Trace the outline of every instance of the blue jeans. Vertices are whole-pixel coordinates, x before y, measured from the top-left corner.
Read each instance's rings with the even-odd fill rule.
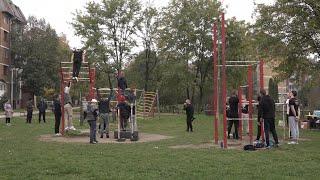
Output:
[[[96,121],[95,120],[93,121],[88,121],[90,128],[90,142],[92,142],[96,141]]]
[[[100,124],[99,128],[100,126],[100,131],[99,131],[101,135],[104,133],[109,134],[109,114],[107,113],[101,113],[100,116]]]

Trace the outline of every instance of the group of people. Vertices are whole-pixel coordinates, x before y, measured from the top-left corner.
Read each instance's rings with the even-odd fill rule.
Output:
[[[275,126],[275,103],[271,96],[267,95],[266,91],[262,88],[260,91],[260,96],[258,96],[258,106],[257,132],[257,136],[256,141],[260,141],[261,131],[261,127],[263,123],[265,134],[265,139],[266,147],[270,149],[270,139],[269,133],[271,133],[273,137],[274,141],[274,145],[276,148],[279,144],[279,142]],[[291,91],[288,95],[287,106],[287,110],[288,122],[291,134],[291,141],[287,144],[298,144],[299,130],[298,123],[300,114],[299,102],[297,98],[297,91]],[[234,133],[233,138],[238,140],[239,136],[238,132],[239,124],[239,110],[238,106],[239,100],[237,96],[236,91],[233,91],[231,96],[228,101],[229,108],[227,109],[228,127],[228,139],[230,137],[231,130],[234,125]],[[245,113],[248,113],[248,109],[244,108],[245,109],[240,110]],[[244,121],[249,120],[245,118]]]

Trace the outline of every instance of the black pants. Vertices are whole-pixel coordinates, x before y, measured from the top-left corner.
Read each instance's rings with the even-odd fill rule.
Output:
[[[280,143],[278,141],[278,139],[275,127],[275,119],[273,118],[269,118],[271,119],[264,119],[265,136],[267,146],[271,145],[270,144],[269,137],[269,132],[271,132],[276,144]]]
[[[33,111],[31,110],[32,111],[28,110],[27,113],[27,123],[30,123],[31,125]]]
[[[127,126],[128,122],[128,119],[123,117],[120,117],[120,124],[121,130],[125,130]]]
[[[45,116],[46,112],[44,111],[45,112],[40,112],[39,110],[39,124],[41,121],[41,115],[44,122],[45,124],[46,120],[45,122]]]
[[[61,120],[61,114],[59,113],[55,113],[55,134],[59,133],[59,129]]]
[[[189,118],[188,116],[186,121],[187,125],[187,131],[191,131],[192,132],[193,131],[192,122],[192,117]]]
[[[233,125],[234,123],[235,134],[234,138],[237,139],[239,138],[238,132],[239,122],[238,120],[234,120],[230,119],[228,122],[228,138],[231,131]]]
[[[74,61],[73,66],[73,77],[79,77],[80,67],[81,69],[81,63],[82,63],[80,59],[80,61],[76,60],[78,61]]]
[[[10,123],[11,118],[6,118],[6,123]]]
[[[261,125],[257,125],[257,136],[256,140],[260,140],[261,134]]]

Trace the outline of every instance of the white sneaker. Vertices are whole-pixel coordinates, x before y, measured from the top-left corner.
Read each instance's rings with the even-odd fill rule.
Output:
[[[69,127],[66,127],[65,130],[66,131],[70,130]]]
[[[75,131],[73,130],[77,130],[73,127],[75,126],[72,126],[68,129]]]
[[[56,133],[55,136],[62,136],[62,134],[60,133]]]
[[[287,143],[291,145],[292,144],[296,144],[298,143],[294,141],[291,141]]]

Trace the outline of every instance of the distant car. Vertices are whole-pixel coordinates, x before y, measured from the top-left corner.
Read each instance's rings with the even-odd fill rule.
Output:
[[[317,117],[315,118],[320,119],[320,110],[314,110],[313,113],[314,117]]]

